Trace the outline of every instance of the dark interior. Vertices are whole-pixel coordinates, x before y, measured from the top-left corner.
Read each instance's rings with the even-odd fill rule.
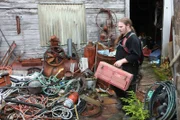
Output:
[[[133,23],[133,25],[135,29],[138,36],[145,36],[146,40],[143,42],[143,46],[147,45],[148,47],[148,48],[152,49],[154,45],[158,45],[159,47],[161,46],[162,24],[162,20],[163,0],[130,0],[130,17]],[[155,21],[156,18],[156,23]]]

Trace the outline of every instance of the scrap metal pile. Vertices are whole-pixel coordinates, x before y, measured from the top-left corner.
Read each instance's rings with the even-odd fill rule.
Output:
[[[97,114],[101,111],[101,103],[90,97],[86,95],[88,93],[86,90],[92,91],[95,87],[96,80],[90,77],[92,74],[87,78],[86,74],[90,72],[86,71],[79,76],[71,78],[63,77],[62,79],[58,79],[55,74],[55,76],[45,77],[42,73],[36,72],[30,75],[21,77],[13,75],[10,75],[11,85],[6,87],[1,87],[1,95],[0,99],[1,103],[1,119],[36,119],[53,118],[70,119],[74,117],[78,117],[79,114],[87,116]],[[86,110],[86,113],[83,113],[87,107],[87,102],[92,107],[96,110],[95,111],[91,110],[91,115]],[[57,74],[61,72],[64,69],[60,69]],[[97,97],[97,92],[92,93]]]
[[[18,75],[13,73],[15,66],[2,66],[0,69],[0,115],[1,113],[0,119],[5,120],[9,120],[20,119],[24,120],[51,119],[59,119],[57,120],[66,119],[78,119],[82,116],[90,117],[100,115],[102,108],[102,100],[101,96],[98,92],[104,93],[108,95],[114,95],[113,91],[107,88],[108,86],[103,83],[97,83],[97,81],[94,77],[94,74],[91,69],[87,68],[83,71],[78,67],[79,59],[71,57],[67,57],[64,51],[58,44],[58,39],[54,36],[50,39],[52,40],[52,45],[44,54],[44,59],[42,62],[42,66],[39,68],[31,68],[31,66],[40,66],[39,60],[25,60],[19,61],[21,68],[26,67],[29,74],[23,75]]]

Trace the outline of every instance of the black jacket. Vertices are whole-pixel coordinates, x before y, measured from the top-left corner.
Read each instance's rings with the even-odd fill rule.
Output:
[[[140,57],[142,52],[141,51],[141,43],[137,36],[134,34],[129,37],[129,35],[133,32],[130,32],[125,35],[127,36],[125,36],[122,38],[121,39],[119,42],[120,45],[117,46],[116,55],[116,60],[121,60],[119,59],[126,58],[127,60],[129,62],[122,65],[131,64],[138,64],[138,61]],[[125,50],[122,45],[122,43],[124,39],[124,37],[128,38],[127,39],[125,46],[126,46],[128,50],[128,54]]]

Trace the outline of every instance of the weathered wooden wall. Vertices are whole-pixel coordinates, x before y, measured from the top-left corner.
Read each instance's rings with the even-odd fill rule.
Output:
[[[173,25],[175,32],[174,39],[175,37],[174,42],[174,57],[177,57],[177,54],[180,50],[180,0],[174,0],[174,16]],[[176,81],[177,90],[177,94],[178,100],[177,98],[177,103],[178,117],[177,115],[178,120],[180,119],[180,55],[179,57],[176,61],[174,65],[174,78]]]
[[[15,54],[18,56],[21,56],[21,58],[33,58],[42,57],[44,52],[48,48],[40,46],[40,41],[38,17],[37,9],[38,3],[42,2],[46,2],[50,3],[50,2],[77,3],[84,3],[86,8],[86,12],[87,34],[87,40],[97,41],[98,39],[98,28],[95,23],[95,19],[97,14],[101,8],[109,9],[116,13],[116,15],[118,19],[124,16],[125,14],[125,0],[53,0],[55,1],[49,0],[0,0],[0,28],[4,34],[9,44],[10,44],[14,41],[16,42],[17,46],[15,50]],[[0,45],[0,59],[5,54],[8,49],[9,48],[7,43],[1,33],[0,34],[0,42],[2,38],[2,41]],[[16,20],[16,16],[20,16],[21,33],[17,35]]]

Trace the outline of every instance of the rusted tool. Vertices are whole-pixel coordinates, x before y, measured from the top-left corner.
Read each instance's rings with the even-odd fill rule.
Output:
[[[10,58],[13,53],[13,51],[16,47],[16,44],[13,40],[13,42],[6,53],[3,58],[0,62],[1,67],[2,66],[6,66],[7,65]]]
[[[0,28],[0,31],[5,40],[9,47],[10,47],[10,45],[7,40],[4,34]],[[16,59],[17,59],[17,58],[14,52],[12,52],[13,57]],[[1,62],[0,61],[0,63],[1,63]]]
[[[16,20],[17,30],[17,34],[20,34],[21,32],[20,24],[20,20],[19,16],[16,16]]]

